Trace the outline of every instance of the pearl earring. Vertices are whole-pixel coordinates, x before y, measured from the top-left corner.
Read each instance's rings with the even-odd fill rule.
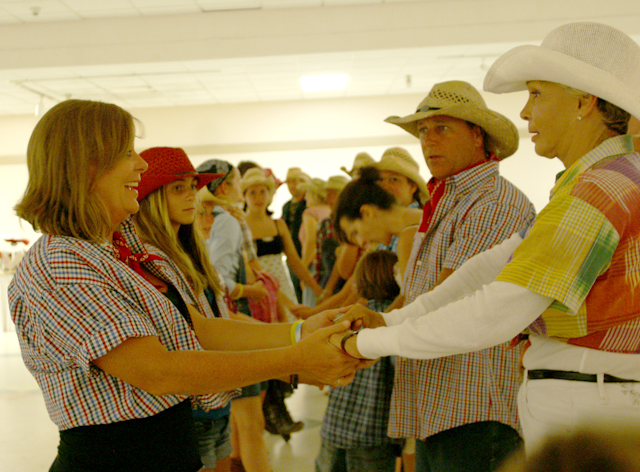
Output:
[[[577,120],[580,121],[582,118],[582,116],[577,116]]]

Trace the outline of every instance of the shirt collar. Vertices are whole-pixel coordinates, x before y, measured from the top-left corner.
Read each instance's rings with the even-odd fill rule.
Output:
[[[444,182],[447,189],[452,188],[459,194],[466,194],[473,190],[477,185],[479,181],[482,181],[491,176],[499,174],[499,162],[491,160],[465,170],[444,179]],[[435,182],[436,178],[432,178],[429,183]]]
[[[634,151],[632,137],[629,135],[621,135],[606,140],[583,156],[567,169],[557,174],[555,187],[551,190],[551,198],[563,187],[590,168],[599,162],[611,157],[616,156],[633,153]]]

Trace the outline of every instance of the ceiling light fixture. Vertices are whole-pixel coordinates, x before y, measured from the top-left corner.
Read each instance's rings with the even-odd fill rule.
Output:
[[[331,75],[317,75],[301,76],[301,89],[306,92],[342,90],[346,89],[348,78],[348,74],[335,74]]]

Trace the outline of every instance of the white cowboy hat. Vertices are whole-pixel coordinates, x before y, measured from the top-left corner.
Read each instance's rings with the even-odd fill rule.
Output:
[[[525,45],[514,48],[499,57],[490,68],[484,80],[484,90],[496,93],[502,93],[526,90],[526,82],[533,80],[552,82],[575,88],[605,100],[636,116],[640,116],[640,46],[626,34],[608,25],[590,22],[578,22],[560,26],[547,34],[540,46]]]
[[[415,113],[404,117],[392,116],[385,119],[385,121],[399,126],[418,138],[417,121],[434,116],[442,115],[464,120],[479,126],[487,133],[487,144],[489,149],[495,152],[497,158],[501,160],[514,154],[518,147],[519,137],[516,126],[506,117],[489,109],[479,92],[469,83],[462,81],[448,81],[434,85],[429,94],[419,105]]]

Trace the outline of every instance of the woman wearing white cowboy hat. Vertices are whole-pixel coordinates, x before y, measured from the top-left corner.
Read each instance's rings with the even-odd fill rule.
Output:
[[[630,114],[640,116],[640,47],[627,35],[611,27],[596,23],[571,23],[549,33],[540,46],[520,46],[506,53],[493,64],[485,79],[485,90],[501,93],[527,89],[530,96],[520,116],[527,121],[537,153],[548,158],[559,158],[568,169],[559,176],[548,204],[528,230],[469,260],[440,286],[404,308],[382,317],[369,312],[352,313],[351,318],[363,317],[366,325],[390,327],[364,330],[341,344],[354,356],[371,358],[392,354],[421,358],[435,358],[479,350],[507,341],[528,328],[530,345],[523,358],[526,375],[519,396],[519,409],[527,451],[531,451],[550,432],[572,430],[577,424],[595,419],[640,424],[640,329],[640,267],[635,261],[640,260],[640,156],[634,153],[630,136],[626,134]],[[343,334],[331,341],[340,345]]]

